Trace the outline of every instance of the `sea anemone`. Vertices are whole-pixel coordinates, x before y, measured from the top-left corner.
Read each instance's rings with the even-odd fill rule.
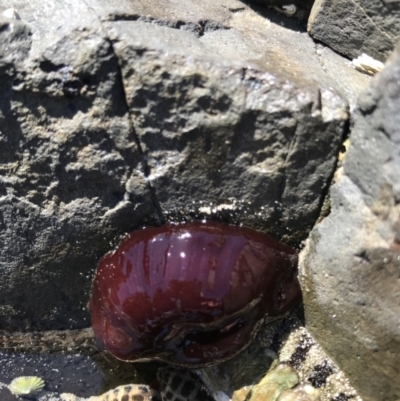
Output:
[[[300,287],[297,278],[297,251],[264,233],[247,228],[212,222],[193,222],[182,224],[170,224],[160,227],[150,227],[130,233],[116,249],[105,255],[99,262],[93,283],[89,305],[94,333],[109,352],[119,359],[127,361],[146,361],[155,359],[183,366],[198,367],[214,364],[234,356],[250,343],[263,320],[274,320],[283,316],[301,301]]]

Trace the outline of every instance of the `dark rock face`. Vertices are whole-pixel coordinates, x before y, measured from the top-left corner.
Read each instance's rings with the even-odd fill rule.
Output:
[[[394,401],[400,398],[399,366],[400,348],[399,318],[400,314],[399,274],[400,270],[400,130],[400,48],[397,48],[386,68],[371,82],[371,86],[361,95],[350,139],[351,144],[343,166],[336,174],[336,181],[331,191],[332,212],[312,232],[303,260],[303,286],[305,301],[306,320],[309,328],[320,342],[346,372],[364,400],[383,400]]]
[[[336,51],[350,58],[358,58],[363,52],[376,59],[383,61],[387,58],[400,38],[400,3],[395,1],[356,0],[352,1],[344,0],[316,0],[308,22],[308,31],[313,38],[326,44]]]
[[[0,303],[5,312],[1,313],[0,326],[6,328],[42,327],[47,328],[78,327],[88,323],[85,305],[89,288],[91,267],[101,255],[99,248],[107,249],[109,240],[115,235],[117,226],[128,228],[141,222],[145,214],[149,216],[154,209],[142,173],[141,161],[136,140],[132,132],[116,58],[108,41],[96,34],[89,32],[71,32],[52,42],[37,38],[31,43],[31,28],[26,23],[13,20],[4,20],[0,39],[4,49],[1,58],[0,166],[0,268],[1,272]],[[33,30],[38,37],[39,30]],[[12,48],[5,46],[9,42]],[[94,248],[89,244],[96,243]]]
[[[115,42],[114,48],[120,60],[126,60],[121,64],[128,105],[133,116],[133,124],[142,146],[150,171],[149,179],[164,213],[180,211],[190,215],[194,200],[200,207],[222,203],[234,208],[239,207],[236,202],[249,206],[251,210],[238,213],[242,222],[251,226],[255,223],[279,236],[286,234],[292,239],[305,237],[308,219],[315,221],[321,196],[315,196],[313,188],[324,189],[324,171],[330,165],[335,154],[345,118],[345,106],[336,94],[323,90],[321,97],[322,105],[318,105],[318,89],[311,83],[312,92],[305,93],[296,86],[260,71],[233,66],[226,62],[218,63],[207,55],[204,46],[208,44],[197,40],[191,34],[136,22],[119,22],[111,26],[111,36]],[[194,58],[186,58],[175,44],[182,41],[198,55]],[[149,38],[157,38],[151,51],[142,50]],[[313,141],[315,125],[325,133]],[[305,179],[299,179],[298,173],[301,169]],[[298,201],[307,206],[298,208]],[[254,211],[261,217],[254,218]]]
[[[87,303],[91,277],[99,258],[117,242],[120,235],[144,224],[171,219],[217,217],[267,231],[295,245],[304,239],[316,220],[333,171],[348,116],[344,91],[326,71],[308,34],[270,23],[243,3],[233,0],[186,1],[178,5],[173,1],[165,1],[162,8],[150,2],[53,1],[44,0],[39,3],[11,1],[6,6],[17,8],[22,21],[2,19],[1,41],[0,188],[0,327],[11,329],[76,328],[88,325]],[[356,82],[358,74],[337,57],[328,62]]]

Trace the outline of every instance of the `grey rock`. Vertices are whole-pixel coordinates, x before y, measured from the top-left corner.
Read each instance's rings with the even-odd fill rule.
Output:
[[[151,8],[145,13],[153,19],[152,24],[126,19],[106,24],[121,65],[128,105],[133,116],[133,124],[138,135],[150,170],[149,179],[164,212],[174,216],[197,214],[207,208],[218,210],[219,204],[228,205],[226,219],[231,214],[240,222],[266,230],[295,241],[306,237],[308,219],[315,221],[321,197],[314,197],[315,188],[321,194],[326,187],[325,172],[331,171],[346,116],[346,107],[338,93],[329,89],[334,84],[318,64],[313,45],[306,36],[296,33],[289,33],[299,44],[299,57],[304,64],[300,70],[286,50],[281,50],[290,38],[282,32],[273,32],[276,26],[270,29],[271,37],[263,33],[269,26],[251,11],[244,11],[239,19],[234,16],[225,21],[225,28],[208,31],[201,35],[162,26],[161,22],[172,12],[164,6],[164,17],[158,9],[153,18]],[[256,39],[265,41],[270,57],[256,53],[252,42]],[[246,26],[253,21],[254,32],[246,33]],[[188,47],[194,55],[190,58],[186,57]],[[200,24],[193,16],[191,23]],[[151,52],[143,50],[151,44]],[[185,16],[176,14],[178,21]],[[322,132],[315,141],[316,132]],[[208,217],[206,211],[199,217]],[[300,45],[304,49],[300,57]],[[298,176],[301,169],[303,177]]]
[[[398,174],[400,170],[400,47],[398,47],[385,69],[373,79],[368,89],[360,96],[359,107],[354,117],[355,123],[350,136],[350,148],[346,155],[344,164],[336,174],[336,181],[330,192],[332,209],[330,215],[314,228],[303,255],[302,270],[302,282],[306,320],[309,329],[339,365],[347,374],[364,401],[381,400],[394,401],[400,398],[400,383],[398,379],[398,369],[400,357],[400,301],[399,282],[400,260],[400,188]]]
[[[369,84],[371,77],[365,74],[361,74],[355,70],[350,61],[346,62],[336,53],[328,47],[324,46],[321,44],[315,44],[315,50],[321,66],[328,76],[332,79],[345,95],[349,103],[351,113],[356,108],[359,95],[359,91],[354,90],[355,87],[364,88]],[[341,65],[337,63],[340,59]]]
[[[99,258],[116,244],[123,234],[144,225],[171,220],[212,217],[265,230],[293,244],[304,239],[316,220],[333,172],[348,117],[346,93],[324,67],[324,55],[317,55],[312,40],[297,24],[285,17],[277,24],[237,0],[164,2],[162,6],[146,1],[29,1],[0,1],[0,6],[16,8],[22,21],[1,20],[5,27],[12,25],[18,28],[0,30],[1,42],[11,44],[2,47],[0,85],[2,89],[0,123],[0,327],[14,330],[80,328],[88,325],[87,303],[91,278]],[[350,77],[355,73],[342,59],[333,57],[325,62]],[[357,93],[364,83],[353,81],[348,92]]]
[[[31,45],[31,31],[28,25],[18,20],[7,18],[1,15],[0,18],[0,35],[1,39],[0,44],[0,70],[3,75],[11,72],[7,69],[12,69],[12,65],[20,65],[27,56]]]
[[[378,60],[385,61],[400,38],[400,3],[396,1],[358,0],[316,0],[312,9],[308,23],[308,31],[313,38],[327,45],[341,54],[353,59],[364,53]]]
[[[0,124],[0,257],[1,280],[0,285],[0,327],[12,329],[81,327],[88,324],[86,305],[92,272],[98,258],[110,248],[110,241],[116,239],[116,235],[143,224],[144,217],[150,218],[154,207],[144,178],[140,155],[129,117],[117,60],[107,39],[89,29],[74,30],[54,34],[47,25],[48,37],[43,34],[46,17],[32,25],[32,46],[26,50],[31,37],[26,25],[27,15],[24,9],[20,9],[23,22],[12,22],[21,30],[1,30],[1,36],[18,33],[18,40],[10,39],[15,50],[6,53],[2,60],[7,72],[0,76],[2,90]],[[52,7],[61,7],[62,2]]]

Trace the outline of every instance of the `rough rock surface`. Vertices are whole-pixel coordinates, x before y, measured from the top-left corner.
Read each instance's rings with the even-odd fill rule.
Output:
[[[316,0],[312,9],[308,23],[308,31],[313,38],[329,46],[336,51],[353,59],[364,53],[378,60],[385,61],[400,38],[400,3],[396,1],[358,0]]]
[[[400,47],[398,47],[386,68],[372,80],[370,87],[360,97],[359,108],[355,115],[355,124],[350,136],[350,148],[346,155],[343,167],[336,172],[336,181],[330,192],[332,208],[330,215],[315,227],[307,244],[302,264],[302,282],[307,325],[310,330],[350,378],[365,401],[379,400],[394,401],[400,398],[399,364],[400,354],[400,185],[399,177],[400,161]]]
[[[83,328],[89,323],[86,307],[91,277],[99,257],[114,246],[122,234],[147,223],[160,223],[166,219],[215,216],[266,230],[294,244],[304,239],[316,220],[334,169],[347,120],[346,90],[329,74],[312,41],[296,22],[274,12],[255,10],[236,0],[174,2],[165,0],[162,7],[150,1],[29,1],[0,1],[0,7],[14,7],[22,17],[20,21],[1,18],[0,83],[1,88],[0,121],[0,326],[11,330]],[[332,56],[327,63],[353,79],[350,91],[357,92],[367,81],[337,56]]]
[[[0,260],[1,280],[0,284],[1,326],[22,329],[29,326],[60,327],[72,327],[86,320],[85,298],[81,293],[89,287],[88,273],[115,233],[141,223],[145,214],[150,215],[154,208],[142,171],[141,159],[126,107],[117,59],[108,40],[87,30],[51,33],[44,39],[44,33],[23,21],[2,19],[1,41],[3,45],[0,69],[1,102],[0,123]],[[27,44],[32,37],[31,49]],[[13,48],[5,45],[9,40]]]

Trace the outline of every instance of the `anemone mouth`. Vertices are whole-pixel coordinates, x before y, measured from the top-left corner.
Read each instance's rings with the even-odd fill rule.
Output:
[[[216,347],[219,342],[223,342],[226,338],[230,337],[236,334],[243,329],[243,328],[247,323],[246,319],[237,319],[237,320],[225,326],[220,328],[200,330],[196,330],[187,334],[182,341],[182,345],[195,343],[200,347],[204,346],[205,347],[212,345]]]
[[[200,367],[209,366],[215,364],[232,357],[246,347],[251,340],[253,336],[255,326],[249,324],[248,318],[241,317],[232,321],[224,322],[217,327],[210,327],[199,325],[196,327],[187,327],[178,334],[180,335],[175,335],[173,340],[161,347],[168,350],[168,353],[163,355],[162,360],[169,363],[182,366]]]

